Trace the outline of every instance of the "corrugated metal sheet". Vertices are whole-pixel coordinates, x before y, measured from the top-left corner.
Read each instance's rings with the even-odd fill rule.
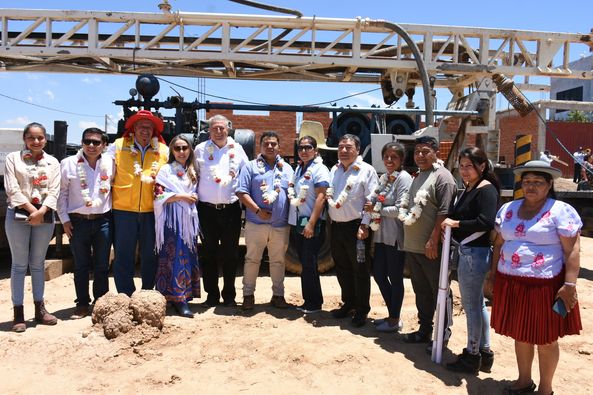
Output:
[[[546,136],[546,149],[569,165],[565,166],[555,162],[555,166],[561,169],[564,177],[572,178],[574,169],[574,161],[560,146],[554,138],[550,130],[555,134],[562,143],[572,154],[580,147],[589,148],[593,150],[593,123],[556,122],[548,122],[547,125],[548,130]]]

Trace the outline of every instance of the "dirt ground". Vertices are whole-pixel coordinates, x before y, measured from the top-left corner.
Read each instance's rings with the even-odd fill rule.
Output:
[[[221,307],[207,310],[197,305],[203,298],[190,304],[197,316],[193,319],[180,318],[168,310],[163,333],[150,341],[140,332],[129,333],[112,341],[106,340],[101,331],[93,327],[90,317],[80,320],[68,320],[73,310],[74,290],[72,274],[67,274],[46,283],[47,306],[61,319],[55,327],[34,325],[29,277],[27,278],[25,307],[28,329],[23,335],[10,332],[12,316],[9,279],[4,266],[0,290],[0,394],[78,393],[131,393],[276,394],[372,394],[391,393],[414,394],[499,394],[517,375],[512,340],[492,333],[492,347],[496,354],[492,373],[475,376],[455,374],[432,362],[422,346],[405,344],[399,335],[377,333],[370,321],[363,328],[353,329],[348,320],[333,320],[328,311],[338,306],[340,289],[334,274],[323,275],[322,283],[325,299],[324,312],[306,317],[295,309],[279,310],[270,307],[271,283],[267,274],[258,280],[255,312],[246,315],[237,308]],[[582,243],[581,270],[578,286],[584,330],[580,336],[571,336],[560,340],[561,356],[555,379],[555,394],[591,394],[593,338],[591,324],[593,317],[593,239],[584,238]],[[443,358],[443,362],[452,361],[454,352],[460,352],[465,343],[465,317],[459,306],[458,291],[456,282],[452,285],[457,298],[453,336]],[[414,297],[410,282],[406,279],[406,294],[402,314],[404,333],[416,329]],[[294,305],[301,304],[299,277],[289,276],[285,280],[287,300]],[[387,312],[377,288],[373,282],[370,318],[382,318]],[[237,290],[241,293],[241,278],[237,278]],[[538,373],[534,364],[534,378],[537,383]]]

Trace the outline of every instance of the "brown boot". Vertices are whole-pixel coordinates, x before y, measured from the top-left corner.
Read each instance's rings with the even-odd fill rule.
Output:
[[[13,306],[14,314],[14,318],[13,322],[12,331],[19,333],[23,333],[26,329],[26,325],[24,319],[24,310],[22,305],[20,306]]]
[[[53,325],[57,324],[57,319],[54,315],[49,314],[45,308],[44,301],[34,302],[35,306],[35,320],[39,323],[45,325]]]

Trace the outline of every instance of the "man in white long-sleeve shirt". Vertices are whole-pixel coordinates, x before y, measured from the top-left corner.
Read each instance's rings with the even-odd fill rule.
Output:
[[[107,135],[98,128],[87,128],[82,135],[82,148],[77,154],[64,159],[61,163],[61,184],[58,202],[58,213],[66,234],[70,239],[70,246],[74,259],[74,277],[76,296],[76,309],[71,318],[82,318],[89,314],[90,297],[89,292],[89,268],[94,266],[93,297],[95,301],[109,291],[108,276],[112,229],[111,210],[111,181],[113,173],[113,158],[102,153],[108,141]]]
[[[331,222],[331,250],[339,283],[342,291],[342,307],[331,312],[334,318],[344,318],[352,315],[352,325],[356,327],[364,326],[370,307],[369,303],[370,293],[370,265],[369,250],[370,242],[368,226],[370,219],[369,215],[363,213],[364,204],[368,201],[378,184],[378,177],[374,168],[363,161],[359,155],[360,141],[357,136],[346,134],[341,137],[338,147],[338,155],[339,163],[331,169],[330,180],[330,187],[327,191],[327,197]],[[365,240],[365,262],[359,262],[357,258],[357,240]]]

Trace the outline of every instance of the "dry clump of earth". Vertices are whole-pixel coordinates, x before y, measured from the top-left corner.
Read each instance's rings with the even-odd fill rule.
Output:
[[[95,304],[92,315],[92,324],[102,327],[104,335],[108,339],[114,339],[123,334],[133,331],[138,332],[143,340],[140,342],[145,342],[154,337],[158,337],[163,327],[166,310],[166,301],[163,295],[157,291],[151,290],[140,290],[129,297],[125,294],[119,294],[109,293],[98,299]]]

